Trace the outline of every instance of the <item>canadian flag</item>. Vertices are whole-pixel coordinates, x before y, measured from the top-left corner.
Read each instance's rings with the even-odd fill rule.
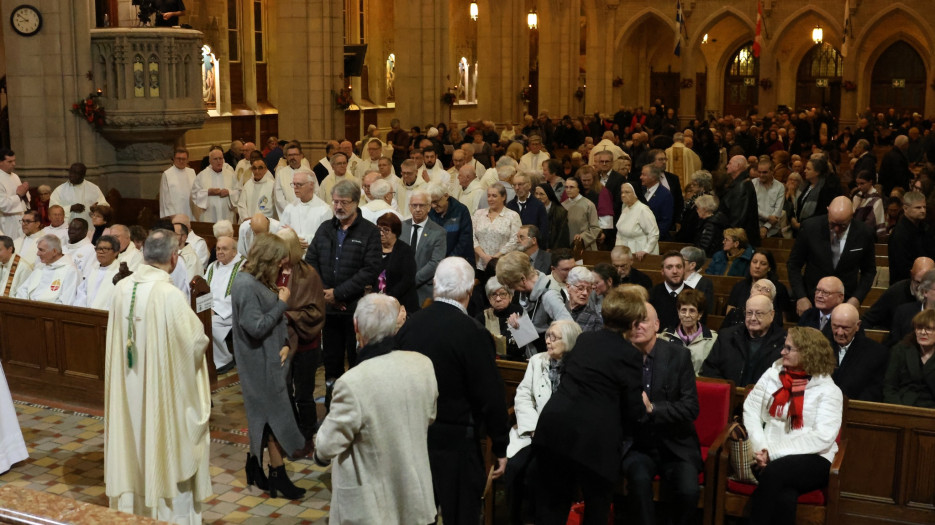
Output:
[[[757,0],[757,13],[755,35],[753,46],[752,45],[754,57],[758,58],[760,55],[762,44],[762,35],[763,15],[761,2]]]

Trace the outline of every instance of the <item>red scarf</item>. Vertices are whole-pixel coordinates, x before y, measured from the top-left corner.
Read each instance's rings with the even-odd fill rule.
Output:
[[[804,391],[811,376],[802,371],[795,371],[783,370],[779,375],[782,385],[773,395],[774,399],[769,411],[771,416],[782,417],[783,413],[783,407],[791,401],[789,408],[789,415],[793,429],[803,428],[803,419]]]

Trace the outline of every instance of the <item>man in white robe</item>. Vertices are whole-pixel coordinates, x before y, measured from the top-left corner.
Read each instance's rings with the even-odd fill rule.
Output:
[[[391,205],[393,195],[390,185],[381,179],[376,179],[371,185],[370,190],[372,198],[369,202],[360,207],[361,216],[375,224],[380,217],[387,213],[391,213],[403,220],[400,215]]]
[[[479,179],[477,179],[473,166],[468,164],[464,164],[459,171],[459,175],[458,179],[462,190],[458,200],[467,207],[472,216],[477,209],[483,208],[487,208],[486,191]]]
[[[70,222],[67,232],[68,238],[68,242],[63,245],[63,253],[71,258],[77,269],[82,273],[87,263],[95,258],[95,248],[88,237],[88,226],[84,219],[76,218]]]
[[[8,149],[0,149],[0,231],[14,240],[21,236],[20,221],[23,217],[23,213],[28,209],[29,197],[29,182],[21,182],[20,177],[13,172],[16,163],[14,152]]]
[[[15,254],[13,240],[8,236],[0,235],[0,296],[5,297],[10,297],[15,296],[16,291],[29,276],[33,269],[33,265],[28,261]]]
[[[87,263],[82,274],[82,281],[78,288],[74,306],[77,306],[109,311],[115,286],[113,280],[119,270],[119,263],[117,263],[117,251],[120,245],[118,240],[110,235],[103,235],[99,238],[95,252],[97,256]]]
[[[237,251],[235,242],[232,237],[219,237],[217,241],[216,248],[217,260],[211,263],[208,267],[206,278],[211,290],[213,300],[212,313],[212,326],[213,358],[218,374],[228,372],[234,365],[232,353],[227,341],[232,328],[232,306],[230,292],[235,278],[245,260]]]
[[[315,174],[309,170],[302,169],[295,173],[294,183],[297,199],[284,210],[280,220],[281,226],[286,226],[294,230],[298,236],[303,249],[307,248],[321,224],[330,220],[333,216],[332,208],[316,195],[315,188]],[[343,160],[343,155],[337,155],[334,157]]]
[[[120,244],[120,251],[118,255],[118,263],[127,263],[128,269],[132,272],[136,271],[143,261],[143,257],[141,252],[131,240],[129,230],[125,225],[114,224],[110,229],[110,234],[117,238]]]
[[[77,269],[68,257],[62,254],[61,243],[59,238],[53,235],[44,235],[38,243],[38,255],[39,263],[27,279],[16,291],[16,298],[71,306],[74,302],[80,277]]]
[[[534,135],[529,138],[528,145],[528,152],[521,157],[519,164],[519,170],[528,174],[536,173],[542,176],[542,163],[550,158],[549,153],[543,150],[543,146],[541,137]]]
[[[15,252],[24,260],[34,266],[36,265],[38,242],[44,234],[40,220],[39,213],[33,209],[25,212],[21,220],[22,224],[21,229],[23,236],[14,239]]]
[[[683,190],[691,181],[691,175],[702,169],[701,160],[698,154],[684,144],[685,137],[682,132],[678,132],[673,135],[674,144],[665,150],[666,158],[666,171],[676,174],[683,186]]]
[[[276,217],[281,217],[283,211],[287,205],[295,201],[295,194],[292,188],[292,184],[295,171],[303,168],[302,162],[305,158],[300,145],[296,142],[290,142],[285,148],[285,153],[286,165],[276,169],[275,176],[274,197],[273,197],[276,213]],[[240,216],[242,220],[253,215],[252,213],[245,216]],[[269,217],[273,217],[273,215],[265,214]]]
[[[450,176],[442,166],[442,163],[438,161],[436,149],[432,148],[423,148],[424,174],[428,176],[430,182],[447,183],[450,181]]]
[[[79,162],[71,165],[68,172],[69,181],[60,185],[53,191],[49,203],[50,207],[56,205],[62,206],[65,210],[69,220],[76,217],[84,218],[91,225],[90,208],[93,204],[104,205],[109,205],[99,187],[95,184],[85,180],[86,166]]]
[[[44,228],[43,234],[48,235],[56,235],[61,240],[63,244],[68,242],[68,226],[65,221],[65,211],[60,205],[53,205],[49,208],[48,213],[50,224]]]
[[[178,223],[184,224],[189,229],[189,233],[187,239],[187,243],[193,247],[203,267],[206,266],[210,257],[210,251],[205,240],[201,237],[192,229],[191,220],[189,216],[183,214],[179,214],[172,217],[173,224]]]
[[[212,494],[209,466],[209,444],[210,388],[205,353],[209,341],[198,318],[182,294],[171,284],[169,274],[177,263],[177,239],[169,232],[158,230],[150,234],[144,246],[145,263],[134,274],[117,284],[109,314],[105,366],[105,413],[104,472],[105,490],[111,508],[177,524],[201,524],[202,501]]]
[[[241,223],[238,231],[237,250],[241,256],[246,257],[256,235],[263,233],[269,233],[276,234],[281,228],[281,222],[275,219],[271,219],[259,213]]]
[[[343,180],[349,180],[355,183],[358,187],[361,185],[360,180],[351,174],[347,162],[347,158],[343,152],[338,152],[331,158],[331,163],[334,173],[327,176],[322,182],[316,193],[320,199],[330,206],[331,204],[331,196],[332,190],[337,183]]]
[[[396,187],[396,208],[400,215],[405,219],[410,217],[409,202],[412,192],[416,189],[428,183],[418,176],[417,167],[415,161],[408,159],[402,162],[400,169],[401,177]]]
[[[224,162],[224,154],[220,147],[214,147],[209,153],[209,166],[196,176],[192,189],[192,200],[198,210],[202,210],[200,220],[204,222],[214,222],[224,219],[234,221],[234,216],[238,194],[234,184],[235,175],[233,169]]]
[[[243,185],[237,205],[239,217],[241,221],[248,219],[258,212],[270,217],[276,216],[276,208],[274,204],[274,194],[278,185],[269,172],[261,155],[257,154],[252,160],[250,168],[252,175]]]
[[[348,163],[345,170],[347,173],[353,177],[358,165],[363,161],[359,158],[353,150],[353,145],[349,140],[345,140],[340,142],[338,151],[344,154]],[[327,201],[330,206],[330,200]],[[332,169],[334,170],[333,164],[332,165]],[[332,157],[332,163],[333,163],[333,156]]]
[[[459,180],[460,169],[465,165],[465,156],[463,150],[458,149],[453,152],[452,158],[453,166],[447,170],[448,176],[447,180],[443,181],[443,185],[448,187],[448,192],[450,197],[457,199],[460,197],[462,190]]]
[[[173,159],[173,165],[163,172],[160,187],[159,197],[160,217],[167,217],[181,213],[191,216],[192,212],[191,200],[192,196],[192,188],[196,175],[194,170],[188,166],[189,151],[184,148],[176,148]]]
[[[243,146],[243,158],[239,159],[234,168],[237,183],[243,185],[252,177],[251,166],[251,157],[253,152],[257,151],[255,143],[251,142],[246,142]],[[262,159],[262,153],[260,153],[261,157]]]
[[[354,172],[355,177],[362,180],[364,175],[370,171],[379,171],[379,160],[382,155],[382,142],[378,139],[371,139],[366,145],[367,155],[357,166]]]
[[[204,276],[203,268],[197,255],[191,245],[186,244],[189,231],[185,225],[180,223],[174,223],[173,226],[178,239],[180,248],[178,254],[180,263],[183,264],[187,272],[186,282],[189,282],[197,276]]]

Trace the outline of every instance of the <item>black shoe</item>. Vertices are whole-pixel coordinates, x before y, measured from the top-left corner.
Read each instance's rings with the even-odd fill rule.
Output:
[[[257,456],[252,456],[248,451],[245,469],[247,485],[254,485],[261,490],[265,491],[269,490],[268,478],[260,466]]]
[[[326,410],[326,414],[330,413],[330,406],[334,387],[335,379],[328,379],[325,383],[326,389],[326,393],[324,403]]]
[[[235,363],[236,362],[232,361],[216,369],[217,374],[220,375],[228,372],[232,370],[235,366]]]
[[[306,490],[295,486],[289,478],[284,465],[274,468],[269,465],[269,493],[270,497],[274,498],[278,497],[278,493],[281,492],[284,499],[295,500],[302,498],[305,494]]]

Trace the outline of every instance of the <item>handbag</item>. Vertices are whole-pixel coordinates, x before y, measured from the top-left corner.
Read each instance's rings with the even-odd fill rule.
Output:
[[[566,525],[579,525],[583,522],[585,505],[583,502],[573,503],[570,511]],[[608,516],[608,525],[614,525],[614,509],[612,504],[611,504]]]
[[[751,445],[749,441],[747,431],[736,415],[728,429],[727,443],[729,456],[730,472],[729,478],[740,482],[758,484],[757,480],[752,471],[752,466],[755,462],[754,453]]]

